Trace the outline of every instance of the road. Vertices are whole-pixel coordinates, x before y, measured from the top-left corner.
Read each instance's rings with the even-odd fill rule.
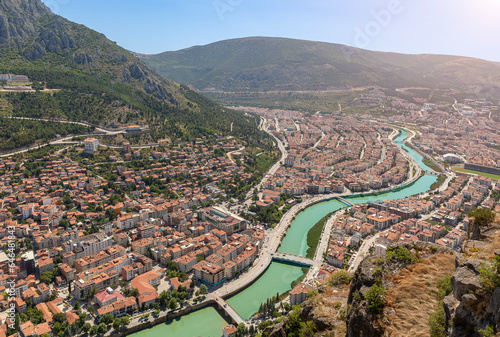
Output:
[[[313,148],[315,148],[316,150],[317,147],[324,138],[326,135],[322,130],[322,134],[319,140],[314,144]]]
[[[279,168],[282,164],[288,155],[288,153],[285,148],[285,146],[281,140],[276,137],[273,133],[268,130],[267,125],[267,121],[261,117],[261,121],[260,125],[261,129],[271,135],[276,141],[279,149],[281,153],[281,157],[272,167],[268,169],[264,175],[263,179],[252,189],[248,192],[247,192],[244,204],[251,204],[252,202],[253,193],[254,189],[260,190],[261,186],[273,175],[274,175]]]
[[[74,135],[52,141],[48,143],[31,146],[27,148],[9,153],[0,155],[0,157],[7,157],[18,154],[27,152],[31,150],[41,148],[49,145],[68,144],[81,144],[81,142],[71,141],[72,137],[89,136],[94,135],[94,132],[90,134]],[[39,118],[15,117],[11,116],[5,118],[16,119],[43,121],[61,123],[74,124],[86,126],[94,126],[87,123],[81,122],[66,121],[54,120]],[[109,131],[95,126],[95,130],[100,134],[107,135],[115,135],[125,133],[125,130]]]
[[[59,123],[74,124],[91,127],[95,127],[95,130],[99,132],[103,133],[107,135],[114,135],[118,134],[125,133],[125,130],[119,130],[111,131],[83,122],[68,121],[62,120],[55,120],[40,118],[17,117],[14,116],[9,116],[5,118],[16,119],[28,120],[41,121],[52,122]]]
[[[367,254],[368,253],[370,248],[372,247],[376,240],[380,235],[380,233],[377,233],[364,241],[357,253],[356,252],[355,258],[351,265],[349,267],[348,271],[351,273],[355,271],[358,267],[361,262]]]
[[[242,151],[246,148],[244,146],[238,149],[227,153],[227,155],[230,161],[234,164],[235,164],[235,162],[233,158],[232,157],[233,153],[240,152],[238,151]]]

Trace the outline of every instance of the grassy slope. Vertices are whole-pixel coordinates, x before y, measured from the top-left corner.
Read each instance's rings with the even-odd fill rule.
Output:
[[[429,327],[427,323],[429,316],[435,309],[437,302],[435,291],[437,281],[447,275],[451,275],[455,269],[455,256],[450,254],[440,254],[423,260],[415,265],[409,266],[399,273],[394,279],[395,286],[388,291],[387,298],[388,306],[393,308],[395,313],[391,321],[392,324],[385,329],[389,336],[429,336]]]

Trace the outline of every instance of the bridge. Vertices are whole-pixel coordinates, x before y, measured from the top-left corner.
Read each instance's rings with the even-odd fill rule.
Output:
[[[342,203],[349,206],[354,206],[354,203],[351,202],[341,197],[337,197],[336,199],[340,201]]]
[[[431,170],[427,170],[426,169],[425,174],[435,176],[439,176],[441,173],[436,172]]]
[[[215,300],[219,308],[225,312],[226,316],[229,316],[236,325],[238,325],[245,322],[239,315],[234,308],[223,299],[220,297],[215,298]]]
[[[315,265],[315,261],[305,257],[292,254],[288,253],[280,253],[276,252],[276,253],[271,254],[271,256],[273,260],[290,262],[306,266],[311,266]]]

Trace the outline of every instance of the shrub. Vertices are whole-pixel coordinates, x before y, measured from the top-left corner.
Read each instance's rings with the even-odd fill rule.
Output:
[[[429,317],[428,323],[430,327],[430,336],[433,337],[446,337],[447,335],[446,331],[445,318],[445,314],[442,302],[440,302],[436,311],[432,313]]]
[[[451,278],[450,276],[446,276],[442,279],[437,281],[437,286],[438,290],[437,297],[438,301],[442,301],[446,296],[452,292]]]
[[[352,277],[348,272],[344,270],[340,270],[332,274],[329,279],[329,282],[331,286],[335,286],[346,285],[350,284]]]
[[[491,260],[491,264],[479,268],[480,270],[480,279],[484,288],[490,293],[494,292],[496,288],[500,286],[500,256],[496,256]]]
[[[365,296],[365,298],[368,302],[368,309],[372,314],[376,315],[380,314],[385,306],[385,295],[387,291],[383,285],[373,285],[368,291]]]
[[[437,281],[436,286],[438,289],[436,296],[438,303],[436,310],[429,316],[428,323],[430,327],[430,337],[443,337],[447,336],[445,317],[445,314],[443,304],[443,300],[446,296],[452,292],[451,277],[447,275],[442,279]]]
[[[389,247],[387,249],[387,260],[397,260],[402,262],[406,264],[413,264],[417,262],[418,258],[412,254],[409,250],[403,247],[400,246],[395,248]]]

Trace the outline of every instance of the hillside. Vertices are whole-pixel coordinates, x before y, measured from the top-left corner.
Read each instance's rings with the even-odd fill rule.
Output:
[[[253,37],[222,41],[203,46],[197,46],[178,51],[167,52],[155,55],[137,55],[147,64],[162,74],[180,83],[191,85],[199,90],[252,91],[267,90],[330,90],[377,85],[390,88],[399,87],[420,86],[434,88],[448,88],[479,93],[486,95],[500,93],[500,64],[477,59],[456,56],[434,55],[409,55],[393,53],[376,52],[335,44],[279,38]]]
[[[252,137],[256,142],[267,137],[257,130],[257,119],[221,107],[202,96],[158,74],[133,55],[99,33],[54,14],[39,0],[5,0],[0,3],[0,73],[10,73],[26,75],[35,83],[39,82],[47,88],[63,89],[54,93],[1,93],[0,98],[0,114],[37,117],[51,117],[89,122],[103,126],[123,126],[134,123],[149,126],[152,130],[152,141],[168,138],[185,137],[189,133],[196,135],[217,132],[227,133],[240,137]]]

